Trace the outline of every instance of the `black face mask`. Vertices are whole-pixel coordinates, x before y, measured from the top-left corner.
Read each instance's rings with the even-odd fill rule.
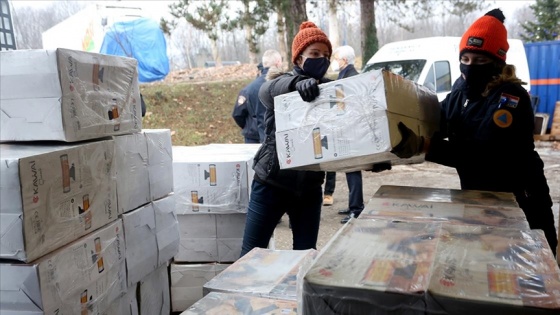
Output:
[[[318,80],[322,78],[326,73],[330,64],[329,58],[321,57],[319,58],[306,58],[302,67],[303,72],[309,76]]]
[[[495,63],[491,62],[486,64],[478,65],[470,65],[460,64],[460,69],[461,73],[465,75],[465,81],[463,85],[463,89],[467,94],[469,98],[479,98],[486,88],[487,84],[496,76],[500,74],[501,70]]]

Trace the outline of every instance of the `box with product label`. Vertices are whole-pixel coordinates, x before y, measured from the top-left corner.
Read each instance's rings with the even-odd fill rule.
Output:
[[[140,281],[138,294],[139,312],[140,315],[161,315],[170,314],[171,307],[170,300],[170,290],[168,270],[168,265],[162,265],[157,269]]]
[[[32,261],[117,219],[116,182],[114,159],[114,140],[105,140],[69,145],[33,144],[0,144],[0,158],[2,162],[0,168],[0,258],[21,260],[27,262]]]
[[[250,296],[239,294],[235,294],[212,292],[197,302],[180,315],[226,314],[242,314],[249,315],[272,314],[294,315],[298,314],[296,301],[262,298],[254,296]]]
[[[246,212],[249,198],[249,185],[253,180],[248,178],[249,168],[252,163],[254,153],[244,150],[235,153],[223,146],[173,146],[173,170],[174,188],[177,201],[176,214],[197,213],[233,213]]]
[[[175,256],[175,262],[232,262],[237,260],[240,255],[246,217],[246,213],[211,214],[207,213],[206,214],[194,215],[190,214],[177,216],[179,224],[180,236],[180,244],[178,252]]]
[[[560,310],[560,271],[541,230],[520,230],[478,226],[443,225],[442,236],[438,244],[437,253],[428,289],[427,300],[428,314],[558,314]]]
[[[203,285],[209,281],[229,266],[230,264],[209,263],[207,264],[182,264],[172,263],[170,272],[171,290],[171,303],[173,312],[183,312],[196,302],[203,298]]]
[[[420,201],[409,199],[373,197],[368,203],[360,215],[358,219],[387,219],[411,221],[429,221],[446,222],[452,224],[483,225],[494,226],[498,226],[523,230],[529,230],[530,228],[525,215],[522,209],[515,207],[509,207],[482,205],[471,205],[467,204]]]
[[[127,280],[128,285],[131,286],[135,284],[152,272],[158,267],[158,248],[157,243],[155,215],[153,205],[150,203],[146,205],[122,215],[124,231],[126,254]]]
[[[375,192],[373,198],[391,198],[430,202],[449,203],[471,205],[493,206],[518,208],[519,206],[513,193],[472,190],[467,190],[440,188],[423,187],[413,186],[385,185],[381,185],[379,189]]]
[[[390,152],[402,139],[397,126],[400,121],[420,136],[431,136],[439,128],[440,108],[436,95],[427,88],[387,71],[374,70],[351,77],[320,85],[320,96],[312,102],[304,102],[296,91],[275,97],[276,141],[277,152],[281,169],[293,169],[343,171],[348,171],[371,168],[372,163],[391,161],[395,164],[400,163],[410,163],[414,160],[424,161],[420,158],[402,160]]]
[[[99,138],[112,135],[131,133],[141,130],[141,104],[138,83],[137,61],[135,59],[59,48],[55,50],[17,50],[0,52],[0,91],[1,89],[0,141],[25,141],[48,140],[72,142]]]
[[[169,261],[178,253],[180,242],[180,237],[179,226],[177,216],[175,213],[175,197],[173,193],[163,198],[152,202],[155,215],[156,231],[156,236],[158,252],[158,265],[166,264]]]
[[[135,283],[133,286],[129,286],[125,295],[124,295],[112,302],[108,309],[104,312],[100,313],[102,315],[138,315],[138,304],[136,296],[137,290],[137,286]]]
[[[442,223],[424,222],[396,222],[380,220],[356,220],[352,219],[338,231],[329,244],[322,250],[303,278],[302,309],[303,314],[315,314],[348,313],[357,314],[366,313],[373,309],[384,310],[388,313],[413,314],[426,314],[424,296],[427,291]]]
[[[115,153],[117,184],[117,198],[119,214],[128,212],[150,202],[151,198],[150,193],[150,186],[148,172],[148,150],[146,138],[143,133],[132,133],[134,134],[123,135],[114,137],[115,145]]]
[[[299,271],[306,268],[316,256],[317,251],[313,250],[274,250],[255,248],[234,263],[225,270],[204,285],[204,295],[213,292],[234,293],[287,300],[297,301],[296,286]]]
[[[95,314],[102,313],[109,308],[113,301],[119,298],[126,290],[125,252],[122,223],[120,219],[83,237],[78,240],[42,257],[30,264],[16,264],[4,263],[0,264],[0,273],[2,277],[2,285],[0,289],[0,313],[13,313],[24,310],[31,310],[48,314]]]
[[[148,174],[151,198],[151,200],[156,200],[164,197],[174,191],[173,183],[173,163],[172,146],[171,133],[169,129],[143,129],[142,131],[145,135],[148,148]]]

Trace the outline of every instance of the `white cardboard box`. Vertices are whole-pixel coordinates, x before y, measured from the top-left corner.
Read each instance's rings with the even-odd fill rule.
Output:
[[[252,315],[263,314],[271,314],[294,315],[298,314],[298,305],[297,301],[263,298],[241,294],[236,294],[212,292],[193,305],[180,315],[196,315],[219,314],[248,314]]]
[[[71,142],[99,138],[111,135],[123,134],[141,130],[141,106],[138,82],[137,61],[132,58],[104,55],[94,53],[64,49],[55,50],[18,50],[1,52],[0,65],[0,108],[0,141],[20,141],[51,140]]]
[[[176,214],[197,213],[233,213],[246,212],[249,198],[249,186],[250,182],[248,178],[249,168],[252,163],[254,154],[241,151],[235,155],[230,150],[220,146],[208,146],[173,146],[173,171],[174,187],[177,198]]]
[[[136,296],[137,294],[137,285],[135,284],[132,286],[128,286],[127,293],[111,303],[110,307],[101,315],[138,315],[138,304]]]
[[[156,200],[164,197],[174,191],[173,183],[173,164],[171,134],[169,129],[144,129],[143,132],[146,138],[148,149],[148,170],[151,200]]]
[[[152,272],[158,268],[158,250],[156,234],[156,224],[153,206],[151,203],[122,215],[126,248],[127,283],[130,287],[135,284]]]
[[[175,213],[175,198],[174,194],[171,194],[166,197],[155,201],[152,204],[154,209],[156,226],[156,235],[158,250],[158,265],[163,265],[169,261],[178,253],[180,241],[180,234],[177,216]]]
[[[179,228],[180,232],[180,244],[178,252],[175,256],[175,262],[232,262],[237,260],[240,255],[243,236],[245,226],[246,214],[240,213],[221,214],[217,215],[207,214],[194,215],[190,214],[184,215],[178,215]]]
[[[397,127],[398,122],[403,122],[419,136],[431,136],[439,127],[440,108],[436,95],[427,89],[410,81],[386,71],[376,70],[320,85],[321,95],[312,102],[304,102],[296,91],[275,97],[276,145],[281,169],[294,168],[312,170],[347,171],[370,168],[373,163],[388,161],[399,159],[389,151],[400,142],[401,137]]]
[[[2,279],[0,290],[0,313],[4,314],[22,310],[30,310],[41,311],[45,314],[80,314],[86,310],[91,314],[96,314],[107,310],[112,302],[126,292],[125,252],[122,223],[120,219],[100,229],[99,229],[60,249],[37,260],[32,264],[14,264],[4,263],[0,264],[0,272]]]
[[[170,314],[171,309],[170,300],[170,291],[168,269],[167,265],[162,265],[142,280],[139,285],[139,304],[140,306],[139,311],[140,315],[165,315]]]
[[[171,266],[170,276],[171,284],[171,303],[173,312],[180,312],[184,311],[196,302],[203,298],[203,286],[222,271],[227,268],[231,264],[220,264],[216,263],[200,264],[180,264],[172,263]]]
[[[117,198],[119,213],[122,214],[139,207],[150,202],[151,198],[150,193],[150,185],[148,173],[148,152],[147,141],[144,133],[132,133],[134,134],[123,135],[114,137],[115,145],[115,152],[117,183]]]
[[[114,140],[105,140],[71,145],[54,145],[36,144],[32,145],[14,144],[0,144],[0,157],[2,162],[0,168],[0,258],[13,259],[29,262],[107,224],[117,218],[116,189],[114,158]]]

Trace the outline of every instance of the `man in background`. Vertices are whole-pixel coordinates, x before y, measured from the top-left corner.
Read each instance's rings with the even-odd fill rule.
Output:
[[[347,222],[352,218],[356,218],[360,215],[364,208],[362,178],[361,171],[352,172],[346,173],[347,184],[349,189],[349,199],[348,208],[338,211],[338,214],[346,215],[341,221],[343,224]],[[337,80],[353,76],[358,74],[358,71],[354,68],[355,54],[354,49],[350,46],[341,46],[334,50],[331,64],[333,71],[340,71]]]
[[[265,137],[264,130],[265,126],[264,119],[265,108],[260,101],[258,97],[258,93],[261,86],[265,81],[266,75],[271,67],[282,68],[282,58],[280,53],[275,50],[266,50],[262,57],[262,69],[256,79],[246,86],[239,92],[238,97],[233,110],[232,116],[236,123],[242,130],[241,132],[245,139],[245,143],[262,143]]]

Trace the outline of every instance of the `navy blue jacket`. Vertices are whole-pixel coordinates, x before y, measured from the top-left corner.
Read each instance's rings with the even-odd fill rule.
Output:
[[[266,109],[259,99],[258,95],[260,88],[264,82],[269,68],[263,68],[261,75],[245,87],[240,91],[233,110],[232,116],[236,123],[242,130],[242,134],[245,138],[250,139],[257,140],[262,143],[265,137],[265,131],[264,116]]]

